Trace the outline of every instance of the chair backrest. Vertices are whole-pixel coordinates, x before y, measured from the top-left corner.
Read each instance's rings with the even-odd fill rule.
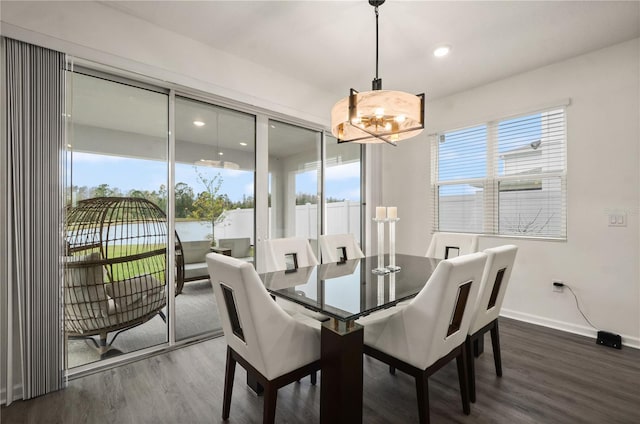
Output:
[[[181,242],[184,261],[185,264],[200,263],[204,262],[205,255],[211,252],[211,242],[208,240],[199,240],[195,241],[185,241]]]
[[[484,250],[487,255],[487,262],[485,267],[474,314],[469,330],[469,334],[473,334],[494,320],[498,318],[511,274],[517,251],[517,246],[513,245],[505,245]]]
[[[219,239],[218,242],[219,247],[224,248],[231,248],[231,256],[238,258],[244,258],[250,256],[250,246],[251,246],[249,236],[244,238],[239,238]]]
[[[363,258],[364,255],[357,243],[353,234],[333,234],[331,235],[323,235],[319,236],[322,263],[328,263],[339,262],[347,260]]]
[[[206,258],[211,282],[217,302],[226,343],[268,379],[272,379],[299,366],[299,362],[311,361],[308,352],[299,345],[313,344],[314,340],[309,340],[309,334],[297,328],[304,325],[296,322],[270,297],[253,266],[248,262],[221,254],[209,253]]]
[[[465,341],[477,299],[477,295],[486,261],[486,254],[481,252],[441,261],[420,293],[406,306],[397,313],[388,318],[387,324],[375,343],[378,348],[420,369],[425,369],[460,345]]]
[[[269,239],[263,241],[264,259],[264,272],[270,272],[286,270],[291,266],[292,254],[295,255],[295,268],[318,265],[318,262],[309,243],[306,239],[293,237],[294,238]]]
[[[478,250],[478,235],[474,234],[437,232],[433,234],[426,256],[429,257],[443,259],[450,259],[459,256],[477,252]]]

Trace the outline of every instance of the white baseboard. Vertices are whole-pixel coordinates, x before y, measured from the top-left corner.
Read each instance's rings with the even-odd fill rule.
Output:
[[[12,402],[15,401],[20,400],[23,398],[22,393],[22,385],[15,385],[13,389],[13,397]],[[5,388],[2,388],[0,392],[0,405],[7,405],[6,390]]]
[[[593,328],[550,319],[531,314],[505,309],[501,309],[501,316],[538,325],[555,329],[596,339],[598,331]],[[627,335],[621,334],[622,342],[623,345],[631,348],[640,349],[640,337],[635,337]]]

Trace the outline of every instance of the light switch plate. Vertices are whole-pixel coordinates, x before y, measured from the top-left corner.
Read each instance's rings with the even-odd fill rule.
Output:
[[[626,227],[627,225],[627,218],[626,213],[615,213],[613,214],[609,214],[608,217],[608,225],[611,227]]]

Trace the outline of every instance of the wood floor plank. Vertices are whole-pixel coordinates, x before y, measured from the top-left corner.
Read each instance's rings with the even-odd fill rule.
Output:
[[[490,343],[476,362],[477,403],[472,404],[470,417],[462,413],[455,363],[451,363],[433,376],[429,382],[432,423],[525,424],[635,424],[640,423],[640,351],[629,348],[617,350],[599,346],[591,339],[508,319],[500,319],[500,331],[504,377],[496,378]],[[221,423],[221,417],[226,346],[220,337],[72,381],[67,389],[28,401],[20,401],[0,410],[2,424],[167,423]],[[414,379],[400,372],[390,375],[387,366],[371,358],[364,358],[364,422],[370,424],[418,422],[418,415]],[[276,423],[314,423],[319,421],[320,386],[312,386],[307,378],[279,390],[276,414]],[[262,399],[245,388],[245,372],[239,366],[236,373],[229,424],[261,423],[262,419]]]

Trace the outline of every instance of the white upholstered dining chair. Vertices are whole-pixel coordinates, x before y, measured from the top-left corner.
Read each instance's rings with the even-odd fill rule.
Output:
[[[264,388],[263,423],[274,423],[278,389],[307,375],[320,369],[320,327],[317,322],[306,317],[293,318],[282,310],[271,298],[261,281],[252,264],[238,259],[210,252],[206,258],[211,283],[217,300],[223,330],[227,345],[227,352],[222,417],[225,421],[229,417],[236,362],[251,373]]]
[[[343,262],[347,260],[364,258],[364,255],[357,243],[353,234],[333,234],[329,235],[323,235],[319,236],[319,239],[322,263],[328,263]]]
[[[270,239],[264,240],[262,245],[264,252],[264,272],[286,271],[292,264],[295,269],[317,265],[319,264],[308,241],[304,238],[292,237],[293,238]],[[282,298],[277,298],[276,301],[288,314],[302,314],[320,321],[325,321],[329,319],[327,316],[307,309],[300,305]]]
[[[477,234],[439,232],[435,232],[432,237],[431,241],[426,254],[427,257],[442,259],[448,259],[467,254],[478,252],[478,240],[479,238]]]
[[[496,373],[498,377],[502,377],[502,371],[498,324],[498,319],[517,252],[517,245],[505,245],[484,250],[487,255],[487,260],[472,321],[469,328],[469,334],[466,341],[467,345],[469,385],[471,403],[476,401],[474,356],[478,355],[478,341],[486,332],[490,332]]]
[[[295,257],[295,267],[304,267],[318,265],[318,260],[314,254],[311,246],[307,239],[296,237],[272,239],[263,240],[262,245],[264,252],[264,257],[265,261],[264,266],[266,272],[280,271],[287,270],[290,265],[290,261]]]
[[[429,423],[428,377],[455,358],[457,365],[461,396],[465,414],[470,414],[470,405],[468,391],[466,340],[486,260],[486,253],[474,253],[440,262],[424,287],[409,304],[395,312],[391,310],[383,314],[371,315],[356,321],[364,327],[364,353],[413,376],[416,381],[416,385],[420,423]]]

